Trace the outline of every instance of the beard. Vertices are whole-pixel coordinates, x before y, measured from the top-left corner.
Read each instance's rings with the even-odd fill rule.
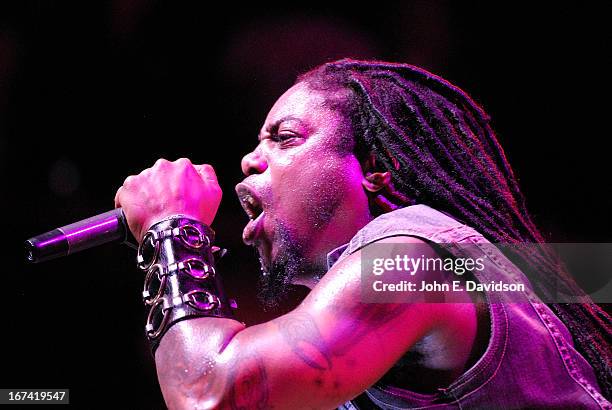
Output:
[[[281,220],[274,220],[273,236],[276,243],[277,254],[273,256],[269,266],[266,265],[260,255],[261,272],[258,296],[259,301],[265,310],[277,309],[281,303],[287,301],[289,295],[294,288],[294,279],[301,277],[309,277],[318,282],[327,272],[327,264],[325,254],[320,259],[314,260],[305,256],[312,245],[313,238],[304,238],[296,234],[289,225]],[[313,191],[317,192],[317,203],[308,202],[302,207],[305,221],[312,227],[322,229],[330,223],[341,202],[341,198],[336,188],[337,184],[328,181],[324,184],[316,180],[313,184]],[[266,216],[271,217],[270,212]]]
[[[275,234],[274,236],[278,242],[278,253],[267,267],[261,256],[259,258],[262,272],[259,282],[259,288],[257,299],[265,311],[277,309],[282,303],[287,301],[290,294],[294,287],[294,279],[298,277],[308,275],[315,278],[318,281],[325,273],[324,267],[309,260],[304,255],[304,246],[295,237],[285,225],[281,223],[277,223],[274,230]]]

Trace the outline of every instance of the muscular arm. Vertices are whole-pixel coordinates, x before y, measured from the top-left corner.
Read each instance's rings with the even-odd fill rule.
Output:
[[[302,303],[292,312],[263,324],[247,328],[235,321],[227,319],[207,318],[184,321],[172,327],[164,337],[156,354],[156,361],[159,379],[164,397],[170,408],[333,408],[356,396],[379,379],[412,345],[429,332],[450,320],[461,319],[461,309],[455,309],[454,304],[422,304],[414,303],[360,304],[360,252],[356,252],[331,269]],[[391,242],[422,243],[419,239],[408,237],[386,240]]]

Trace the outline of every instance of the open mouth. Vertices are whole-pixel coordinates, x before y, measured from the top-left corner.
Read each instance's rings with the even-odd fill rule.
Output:
[[[239,198],[241,204],[243,208],[249,219],[253,220],[257,218],[263,211],[263,209],[260,198],[258,196],[255,191],[243,183],[236,185],[236,192]]]
[[[260,203],[258,199],[249,193],[240,196],[240,201],[243,208],[249,219],[254,220],[263,212],[263,208]]]
[[[236,192],[239,198],[241,204],[245,212],[250,219],[243,231],[243,240],[246,245],[254,245],[257,237],[262,233],[263,229],[262,223],[265,213],[260,199],[255,191],[245,184],[242,183],[237,185]]]

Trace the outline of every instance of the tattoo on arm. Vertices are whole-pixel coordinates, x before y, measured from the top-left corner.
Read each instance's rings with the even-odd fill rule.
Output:
[[[216,363],[215,359],[207,355],[196,361],[181,354],[178,349],[165,349],[159,351],[158,355],[157,366],[159,381],[162,388],[167,405],[171,408],[180,407],[179,403],[183,402],[185,399],[189,402],[194,403],[204,401],[209,397],[219,394],[223,388],[223,379],[220,377],[219,370],[215,367]]]
[[[181,403],[204,403],[212,397],[222,397],[225,390],[227,394],[221,407],[234,410],[269,409],[269,391],[266,372],[263,361],[257,354],[248,352],[240,352],[232,367],[217,366],[217,362],[214,357],[206,355],[196,360],[192,356],[188,358],[177,352],[181,349],[165,349],[158,353],[157,365],[160,384],[163,388],[167,405],[171,408],[181,407]]]
[[[284,317],[280,318],[278,323],[279,329],[284,339],[289,345],[294,353],[305,363],[312,368],[320,370],[327,370],[331,369],[332,365],[330,354],[321,334],[315,322],[311,316],[306,313],[300,312],[295,312]]]
[[[256,354],[241,354],[234,368],[230,369],[228,376],[228,383],[230,387],[229,398],[229,405],[232,410],[244,410],[253,409],[262,410],[271,408],[269,401],[269,391],[265,366],[262,359]]]

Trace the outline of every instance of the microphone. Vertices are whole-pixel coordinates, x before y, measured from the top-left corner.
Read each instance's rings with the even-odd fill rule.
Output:
[[[113,210],[61,227],[29,239],[25,243],[26,259],[33,264],[68,255],[96,246],[111,242],[122,242],[131,245],[127,241],[129,231],[125,217],[121,207]]]

